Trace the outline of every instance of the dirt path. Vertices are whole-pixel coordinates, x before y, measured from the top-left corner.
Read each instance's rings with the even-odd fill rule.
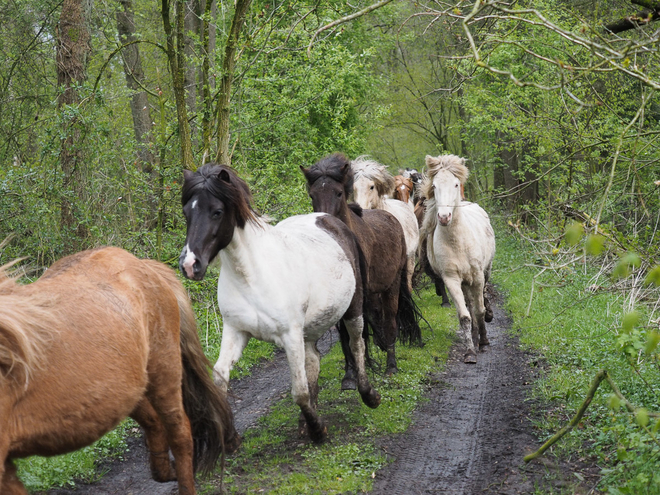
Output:
[[[486,353],[480,354],[478,365],[464,365],[459,347],[454,347],[445,371],[434,376],[427,396],[429,400],[415,412],[413,423],[406,433],[381,440],[380,447],[394,461],[376,474],[373,493],[377,495],[432,494],[532,494],[537,486],[572,493],[589,493],[597,478],[595,470],[566,463],[557,465],[545,458],[529,466],[522,467],[522,456],[539,447],[530,418],[530,405],[525,399],[536,374],[535,358],[520,350],[516,339],[509,334],[510,322],[501,308],[501,301],[496,300],[494,305],[495,319],[488,326],[491,345]],[[251,376],[232,383],[236,427],[241,434],[255,424],[259,417],[267,413],[270,406],[287,395],[290,388],[289,370],[284,353],[278,350],[273,360],[256,369]],[[98,483],[78,486],[71,490],[50,490],[47,495],[93,494],[98,495],[168,495],[176,493],[176,483],[158,484],[150,479],[145,449],[141,438],[133,438],[124,462],[115,462],[107,464],[109,471]],[[337,340],[336,333],[329,332],[318,344],[324,355]],[[586,482],[579,486],[576,471]]]
[[[501,308],[501,300],[495,299],[493,306],[495,319],[487,325],[490,344],[486,353],[479,353],[477,365],[464,365],[460,346],[454,346],[445,371],[437,374],[427,396],[429,400],[415,412],[413,423],[405,433],[382,441],[380,445],[393,462],[376,474],[372,494],[445,494],[450,495],[495,494],[529,494],[541,487],[540,493],[548,493],[550,489],[572,493],[588,493],[596,475],[584,466],[574,466],[567,463],[557,466],[547,459],[523,467],[522,457],[539,446],[530,417],[530,404],[526,400],[538,369],[535,358],[520,350],[517,339],[509,334],[510,321]],[[578,472],[587,482],[582,486],[573,472]]]

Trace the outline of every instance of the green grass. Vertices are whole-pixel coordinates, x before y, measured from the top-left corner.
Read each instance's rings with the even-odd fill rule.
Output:
[[[404,432],[410,424],[412,413],[422,400],[429,381],[429,374],[444,368],[456,325],[455,309],[440,308],[440,300],[431,290],[424,290],[418,302],[423,313],[434,330],[423,330],[424,348],[397,346],[399,373],[391,377],[371,376],[372,383],[381,394],[382,402],[378,409],[370,409],[362,404],[356,391],[341,391],[341,380],[343,376],[343,356],[339,346],[335,346],[322,360],[320,378],[319,413],[328,426],[329,440],[319,447],[299,435],[298,428],[299,409],[290,397],[278,402],[268,415],[260,419],[259,426],[247,431],[242,445],[237,454],[228,459],[224,479],[225,489],[232,493],[304,494],[309,493],[354,493],[370,491],[374,472],[388,462],[375,445],[376,439],[389,434]],[[206,491],[212,493],[217,489],[218,480],[208,483]],[[378,354],[379,358],[384,361],[384,355]]]
[[[522,343],[541,356],[545,364],[540,379],[536,384],[535,393],[549,409],[537,418],[543,441],[569,421],[583,401],[591,381],[599,369],[607,369],[627,399],[635,405],[660,412],[660,371],[657,356],[648,356],[643,351],[643,345],[652,328],[639,327],[624,329],[622,323],[625,314],[630,311],[629,302],[623,293],[615,289],[609,276],[598,275],[595,266],[600,260],[588,258],[586,264],[579,262],[539,274],[544,268],[563,264],[550,254],[530,249],[529,244],[505,235],[498,235],[498,249],[493,277],[495,282],[505,294],[506,308],[512,316]],[[604,467],[600,489],[613,493],[660,494],[660,450],[657,441],[658,422],[652,420],[648,426],[650,434],[643,430],[629,414],[609,408],[611,393],[608,386],[603,383],[579,426],[551,449],[556,455],[573,460],[595,462]],[[639,303],[635,309],[645,316],[640,321],[648,321],[649,309]],[[525,267],[532,259],[537,267]]]
[[[99,460],[121,458],[127,449],[126,436],[138,434],[138,425],[129,419],[90,446],[66,455],[56,456],[47,458],[35,456],[17,460],[18,474],[21,480],[30,492],[40,491],[55,487],[74,487],[77,480],[84,482],[93,482],[104,474],[97,469]]]

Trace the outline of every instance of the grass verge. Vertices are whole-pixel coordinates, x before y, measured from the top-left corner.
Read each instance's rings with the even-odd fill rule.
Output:
[[[545,364],[535,388],[537,396],[550,408],[537,420],[543,441],[569,421],[583,401],[591,381],[600,369],[607,369],[627,399],[636,406],[660,412],[660,368],[656,355],[647,355],[643,348],[646,337],[657,325],[651,308],[639,301],[635,308],[639,315],[636,324],[626,323],[634,301],[627,294],[616,289],[614,281],[590,264],[593,260],[564,264],[530,247],[529,243],[507,235],[499,235],[493,279],[505,294],[506,308],[512,316],[522,344],[541,355]],[[658,440],[659,419],[634,417],[620,408],[608,386],[602,385],[580,424],[550,450],[555,455],[572,460],[595,463],[603,468],[599,489],[611,494],[660,494],[660,444]]]

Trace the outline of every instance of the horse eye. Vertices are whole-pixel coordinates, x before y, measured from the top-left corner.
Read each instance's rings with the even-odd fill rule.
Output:
[[[373,190],[375,186],[373,185],[369,188],[372,190]]]
[[[213,212],[212,217],[213,218],[215,219],[220,218],[223,212],[222,210],[217,210]]]
[[[455,187],[458,187],[460,185],[456,184],[455,183]]]
[[[342,197],[342,191],[340,191],[337,193],[337,197],[340,198]]]

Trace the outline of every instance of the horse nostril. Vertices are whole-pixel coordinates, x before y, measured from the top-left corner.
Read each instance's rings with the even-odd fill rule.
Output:
[[[201,265],[199,261],[199,260],[196,259],[193,264],[192,269],[193,267],[193,273],[196,274],[200,273],[201,269]]]

